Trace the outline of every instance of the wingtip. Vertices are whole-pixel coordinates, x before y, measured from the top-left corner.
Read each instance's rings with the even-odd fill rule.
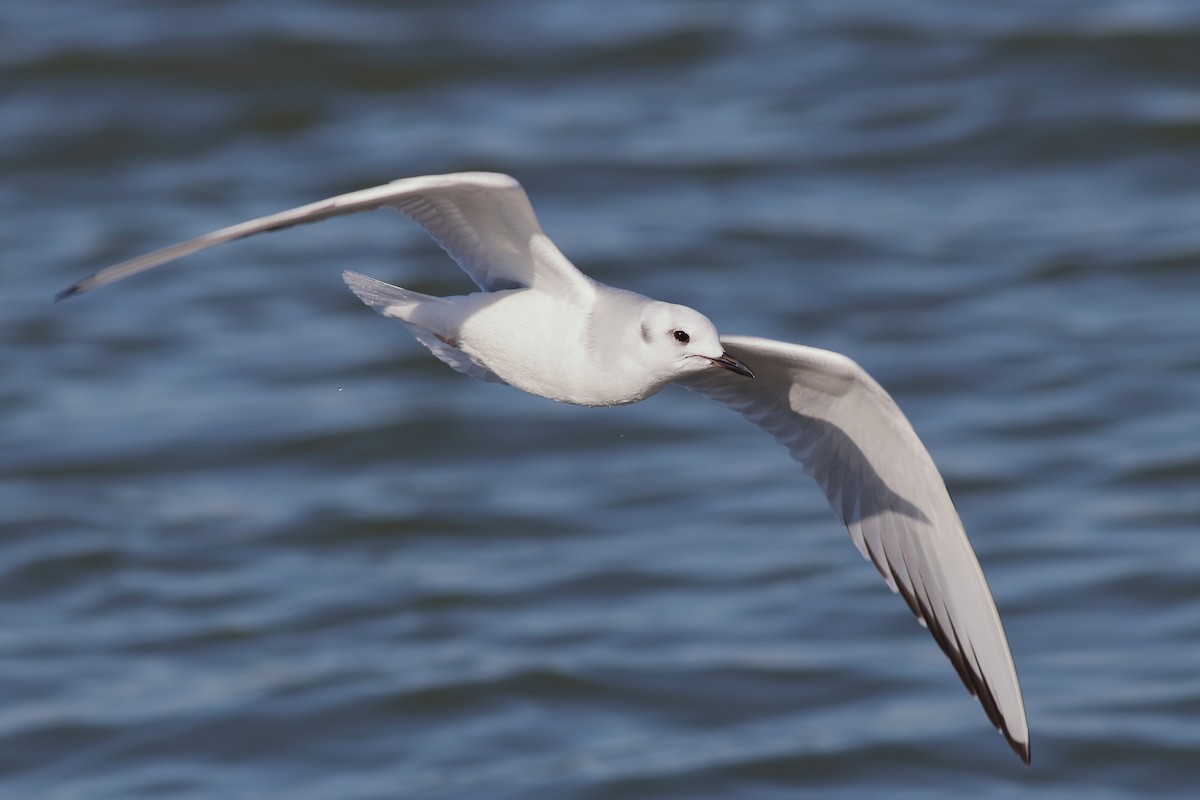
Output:
[[[1006,729],[1001,728],[1000,731],[1007,741],[1011,748],[1018,756],[1026,766],[1031,765],[1031,746],[1029,741],[1019,741],[1012,737]]]
[[[80,293],[82,290],[80,284],[76,283],[59,292],[54,295],[54,301],[58,302]]]

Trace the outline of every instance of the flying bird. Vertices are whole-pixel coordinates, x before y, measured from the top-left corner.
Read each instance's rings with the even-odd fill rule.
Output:
[[[429,296],[346,271],[343,276],[351,291],[381,314],[398,320],[437,357],[459,372],[557,401],[585,406],[611,406],[644,400],[673,382],[724,404],[774,436],[820,487],[857,547],[933,636],[968,689],[1023,762],[1030,761],[1030,740],[1018,677],[998,613],[958,514],[932,458],[891,396],[854,361],[831,351],[750,336],[722,336],[701,312],[602,284],[579,271],[543,232],[523,188],[512,176],[490,173],[460,173],[403,179],[234,225],[104,269],[58,293],[56,300],[81,293],[228,241],[361,211],[392,207],[422,226],[474,281],[480,291],[453,297]]]

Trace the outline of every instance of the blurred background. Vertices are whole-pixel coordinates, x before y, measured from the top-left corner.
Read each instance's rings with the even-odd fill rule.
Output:
[[[508,0],[190,2],[59,0],[0,5],[0,796],[15,798],[571,798],[1117,798],[1191,796],[1200,773],[1200,84],[1200,6],[1190,0],[1057,2]],[[1033,767],[1019,764],[933,643],[857,553],[816,489],[770,438],[716,404],[674,387],[638,406],[600,411],[563,406],[456,374],[346,291],[338,274],[347,267],[427,293],[463,293],[471,284],[421,231],[395,214],[364,214],[228,246],[57,306],[53,293],[97,268],[234,222],[405,176],[471,169],[501,170],[520,178],[561,250],[597,279],[703,310],[723,329],[835,349],[857,359],[897,397],[942,469],[988,576],[1021,674],[1033,740]]]

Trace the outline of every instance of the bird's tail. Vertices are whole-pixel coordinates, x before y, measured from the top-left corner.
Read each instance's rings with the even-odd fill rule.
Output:
[[[401,288],[349,270],[343,272],[343,278],[351,290],[366,304],[381,314],[402,319],[409,318],[405,312],[424,302],[435,302],[442,299]]]
[[[350,271],[343,271],[343,277],[348,286],[362,301],[383,315],[401,320],[414,336],[440,359],[458,371],[480,380],[501,383],[506,383],[482,364],[477,363],[459,349],[457,338],[457,322],[447,326],[447,319],[453,317],[456,307],[453,300],[414,292]]]

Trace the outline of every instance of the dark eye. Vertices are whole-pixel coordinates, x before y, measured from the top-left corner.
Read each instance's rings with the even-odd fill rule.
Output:
[[[687,344],[690,340],[690,336],[685,332],[681,330],[676,330],[671,333],[676,341],[682,344]]]

